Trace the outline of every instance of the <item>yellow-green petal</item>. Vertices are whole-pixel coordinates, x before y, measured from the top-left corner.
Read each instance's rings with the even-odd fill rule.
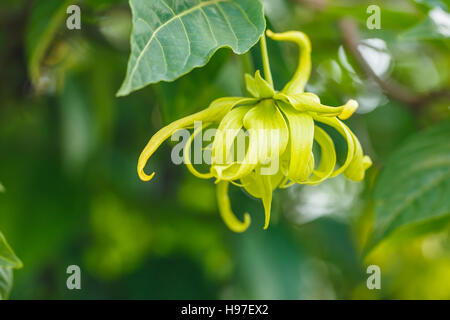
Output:
[[[184,161],[186,166],[191,173],[195,176],[199,178],[206,179],[212,178],[213,177],[212,173],[208,172],[209,173],[201,173],[194,168],[190,159],[190,155],[191,145],[195,138],[204,128],[208,127],[208,123],[202,127],[198,127],[193,133],[190,137],[185,147],[183,157],[184,155]]]
[[[265,222],[264,229],[267,229],[269,225],[270,219],[271,210],[272,196],[272,184],[271,177],[267,175],[263,175],[265,176],[262,176],[263,184],[263,193],[262,198],[265,214]]]
[[[277,93],[274,97],[275,99],[280,100],[286,102],[290,104],[297,110],[305,112],[312,112],[316,113],[321,116],[325,116],[330,117],[339,116],[340,119],[344,120],[350,117],[355,111],[358,107],[358,104],[356,100],[350,100],[345,104],[341,106],[337,107],[333,107],[324,105],[320,103],[319,97],[314,94],[310,93],[304,93],[292,95],[290,96],[283,93]]]
[[[241,106],[243,107],[238,107],[232,110],[224,116],[220,123],[213,142],[212,149],[211,160],[213,165],[219,164],[220,165],[228,165],[234,161],[234,159],[229,159],[230,154],[233,143],[238,135],[240,131],[243,127],[243,119],[246,114],[252,107],[246,106]]]
[[[249,111],[245,116],[243,120],[244,126],[249,132],[250,137],[248,151],[240,173],[247,172],[246,160],[251,159],[257,159],[255,164],[262,165],[268,164],[274,159],[278,160],[286,149],[289,138],[288,128],[285,120],[283,116],[272,100],[264,100]],[[251,162],[249,167],[253,166]]]
[[[228,227],[233,231],[239,233],[243,232],[249,227],[251,220],[250,215],[247,213],[244,214],[244,221],[242,222],[238,220],[232,211],[230,201],[228,194],[228,189],[229,183],[226,181],[222,181],[217,184],[217,194],[218,204],[219,210],[223,220]]]
[[[155,173],[149,175],[145,173],[144,169],[149,159],[162,143],[172,135],[176,131],[180,129],[189,127],[193,125],[195,121],[214,122],[218,121],[236,105],[254,103],[255,99],[250,98],[232,97],[218,99],[212,102],[209,107],[201,111],[175,121],[159,130],[149,141],[142,152],[138,160],[137,171],[141,180],[148,181],[152,179]]]
[[[344,175],[349,179],[353,181],[360,181],[364,179],[366,169],[371,166],[371,161],[368,156],[364,156],[361,144],[360,143],[356,136],[352,133],[353,140],[355,145],[355,150],[354,155],[352,160],[344,172]]]
[[[271,84],[270,84],[265,80],[262,77],[259,70],[257,70],[254,78],[248,74],[245,74],[246,87],[249,92],[255,97],[260,98],[269,98],[273,97],[274,93],[275,93],[273,88]]]
[[[291,31],[283,33],[274,33],[268,29],[266,33],[271,39],[279,41],[288,41],[296,43],[299,47],[300,51],[299,55],[298,66],[294,75],[290,82],[286,85],[282,91],[288,95],[292,95],[294,94],[303,92],[306,84],[310,76],[311,70],[311,44],[309,39],[307,35],[302,32],[296,31]]]
[[[310,114],[298,111],[286,104],[280,103],[280,107],[288,121],[289,129],[289,167],[286,175],[292,180],[299,183],[308,179],[314,167],[310,165],[314,135],[314,121]]]
[[[334,177],[345,171],[350,164],[353,158],[355,151],[356,146],[355,145],[353,137],[353,134],[349,128],[338,119],[333,117],[322,117],[317,115],[313,115],[314,120],[321,122],[332,127],[333,128],[346,139],[347,145],[347,155],[344,164],[333,172],[330,177]]]
[[[339,117],[341,120],[345,120],[349,118],[356,110],[358,107],[358,102],[355,100],[350,99],[346,104],[342,106],[343,109]]]
[[[308,180],[303,183],[308,184],[318,184],[326,179],[331,176],[335,167],[336,163],[336,154],[334,144],[331,138],[321,127],[315,126],[314,137],[321,149],[321,157],[319,165],[317,169],[313,171],[313,176]]]
[[[243,188],[251,195],[256,198],[263,198],[263,186],[262,188],[263,180],[261,174],[255,171],[251,172],[251,173],[240,179]],[[270,175],[270,180],[272,188],[272,191],[279,186],[284,177],[280,170],[276,175]]]

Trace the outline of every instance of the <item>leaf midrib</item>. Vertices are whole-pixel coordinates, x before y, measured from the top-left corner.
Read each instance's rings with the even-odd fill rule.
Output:
[[[195,6],[187,10],[175,15],[162,24],[156,28],[137,58],[134,66],[129,76],[129,79],[132,79],[139,65],[141,59],[158,32],[163,28],[172,22],[178,19],[180,19],[184,16],[194,11],[202,8],[209,5],[216,4],[218,3],[228,1],[226,0],[212,0],[208,1],[202,2]],[[128,87],[129,87],[131,82],[128,82]]]

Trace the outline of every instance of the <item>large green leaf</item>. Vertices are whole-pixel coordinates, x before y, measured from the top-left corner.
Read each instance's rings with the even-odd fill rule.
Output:
[[[435,227],[439,227],[443,221],[450,217],[450,120],[442,124],[417,134],[410,139],[399,149],[394,153],[379,176],[374,192],[375,210],[375,218],[374,233],[368,247],[371,248],[397,229],[426,229],[430,231]]]
[[[161,81],[171,81],[190,71],[194,68],[205,65],[216,50],[222,47],[229,47],[237,54],[245,53],[256,43],[265,30],[265,23],[262,4],[259,0],[188,0],[184,1],[168,0],[129,0],[133,15],[133,30],[131,36],[131,53],[128,64],[127,75],[117,95],[121,96],[126,95],[149,84]]]
[[[0,231],[0,300],[7,298],[11,289],[13,280],[13,275],[12,268],[22,268],[22,262],[17,258],[12,250],[6,241],[2,233]]]

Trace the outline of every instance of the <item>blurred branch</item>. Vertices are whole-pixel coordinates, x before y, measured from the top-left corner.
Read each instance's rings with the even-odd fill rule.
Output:
[[[326,8],[326,4],[327,5],[325,0],[292,0],[292,1],[301,5],[304,5],[311,8],[318,10],[323,10]]]
[[[432,101],[446,97],[450,97],[450,90],[446,89],[425,94],[419,94],[410,90],[393,79],[385,80],[379,77],[364,58],[358,48],[360,41],[360,35],[356,23],[350,19],[342,19],[339,23],[339,27],[344,47],[350,52],[366,75],[374,80],[377,84],[389,97],[409,106],[415,109],[421,108]]]

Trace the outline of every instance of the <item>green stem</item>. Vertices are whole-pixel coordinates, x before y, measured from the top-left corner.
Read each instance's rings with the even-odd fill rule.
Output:
[[[265,80],[273,87],[273,81],[270,66],[266,41],[266,40],[264,33],[261,37],[260,43],[261,47],[261,52],[263,65],[264,71]]]

